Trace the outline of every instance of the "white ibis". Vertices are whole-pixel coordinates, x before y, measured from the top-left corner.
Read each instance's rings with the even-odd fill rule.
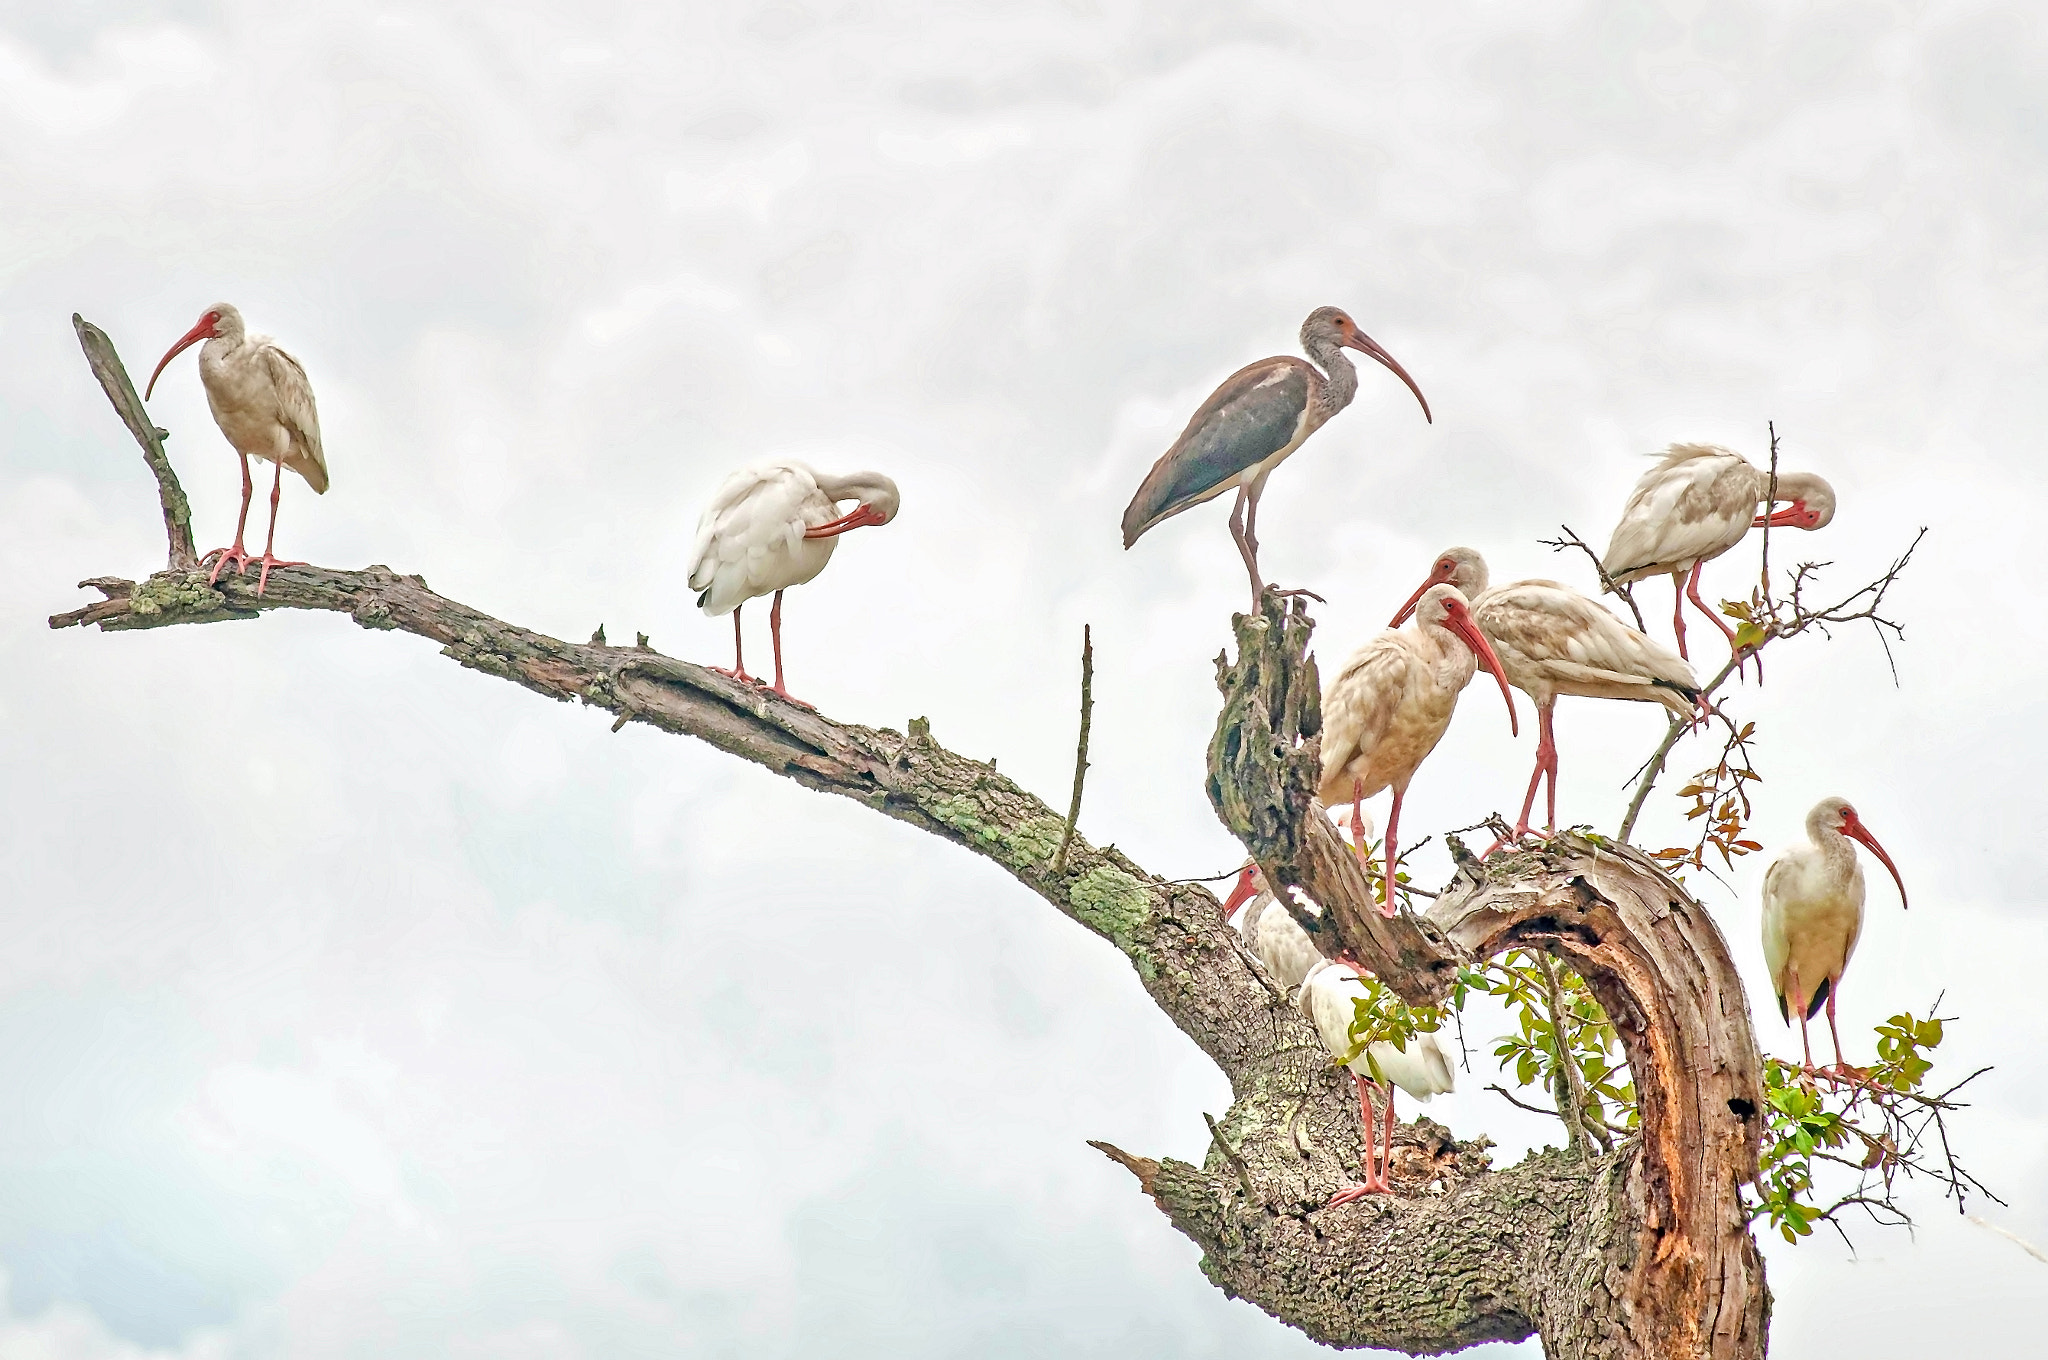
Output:
[[[714,617],[731,611],[734,617],[735,667],[722,673],[749,684],[762,683],[744,671],[739,613],[744,601],[773,592],[770,620],[775,666],[774,694],[796,702],[785,687],[780,639],[780,613],[784,589],[810,581],[822,571],[835,550],[838,535],[864,526],[888,524],[901,505],[897,486],[889,477],[871,471],[838,477],[828,476],[797,460],[776,460],[734,473],[720,487],[699,523],[688,582],[705,614]],[[851,499],[859,504],[841,516],[837,504]]]
[[[1455,1089],[1454,1069],[1432,1033],[1420,1033],[1407,1040],[1405,1050],[1388,1041],[1374,1041],[1347,1064],[1357,1084],[1366,1136],[1365,1184],[1338,1193],[1328,1204],[1348,1203],[1371,1193],[1388,1193],[1392,1189],[1388,1174],[1395,1120],[1392,1092],[1396,1086],[1421,1102]],[[1302,985],[1299,1003],[1334,1058],[1344,1058],[1356,1045],[1350,1034],[1357,1012],[1355,1004],[1369,994],[1354,966],[1345,961],[1324,961],[1313,968]],[[1370,1094],[1374,1085],[1380,1085],[1385,1113],[1376,1116]]]
[[[1227,917],[1241,906],[1245,907],[1235,925],[1247,948],[1257,956],[1275,981],[1285,988],[1299,987],[1311,968],[1325,959],[1313,938],[1274,897],[1254,864],[1248,863],[1241,870],[1235,889],[1223,906]]]
[[[1309,971],[1326,957],[1314,939],[1274,897],[1254,861],[1246,861],[1223,908],[1226,919],[1243,907],[1235,925],[1246,946],[1261,960],[1270,975],[1285,988],[1299,987]],[[1341,833],[1352,834],[1352,807],[1340,806],[1330,815]],[[1370,818],[1366,816],[1356,834],[1361,843],[1369,843],[1373,833]],[[1312,916],[1320,910],[1310,905]]]
[[[1427,419],[1434,421],[1417,384],[1400,365],[1337,307],[1321,307],[1310,314],[1300,330],[1300,344],[1316,366],[1290,356],[1274,356],[1246,366],[1225,380],[1197,410],[1176,442],[1152,467],[1124,514],[1122,525],[1126,550],[1153,525],[1235,488],[1238,493],[1230,520],[1231,531],[1250,575],[1255,612],[1262,589],[1257,562],[1256,509],[1268,475],[1317,429],[1351,402],[1359,385],[1356,370],[1340,351],[1346,347],[1366,353],[1397,375],[1419,399]]]
[[[1555,834],[1557,763],[1553,724],[1554,708],[1560,695],[1658,702],[1681,718],[1692,716],[1699,694],[1698,681],[1687,662],[1616,618],[1598,602],[1560,583],[1535,578],[1488,589],[1489,574],[1483,557],[1473,549],[1454,546],[1439,555],[1425,581],[1395,615],[1391,625],[1399,627],[1430,587],[1452,584],[1471,601],[1472,616],[1497,653],[1509,684],[1530,696],[1540,721],[1537,761],[1514,833],[1516,840],[1529,833],[1529,819],[1540,782],[1548,775],[1547,830]]]
[[[1499,659],[1471,615],[1466,599],[1453,585],[1441,584],[1427,588],[1415,606],[1413,630],[1386,630],[1357,650],[1324,689],[1320,797],[1326,806],[1354,804],[1354,844],[1362,851],[1363,799],[1390,787],[1394,790],[1384,841],[1385,885],[1383,915],[1396,915],[1395,878],[1399,814],[1411,777],[1446,731],[1460,694],[1481,665],[1496,677],[1509,711],[1512,732],[1519,735],[1515,709]]]
[[[259,570],[259,596],[264,593],[269,569],[305,563],[279,560],[272,555],[283,471],[287,466],[303,477],[317,495],[326,493],[329,482],[313,393],[301,363],[269,337],[248,332],[237,308],[222,302],[207,309],[196,324],[161,358],[146,387],[145,400],[153,393],[154,382],[171,360],[194,343],[205,340],[198,358],[201,380],[213,418],[242,461],[242,497],[233,547],[209,551],[201,561],[219,555],[208,580],[211,584],[231,561],[242,575],[251,559],[244,546],[246,519],[254,493],[248,458],[267,459],[275,464],[269,528]]]
[[[1836,1026],[1836,1004],[1842,975],[1861,933],[1865,895],[1864,878],[1852,840],[1868,848],[1888,868],[1899,888],[1902,908],[1907,906],[1906,891],[1897,867],[1846,799],[1829,796],[1814,806],[1804,823],[1811,844],[1785,849],[1766,870],[1763,886],[1762,942],[1782,1017],[1788,1021],[1797,1012],[1806,1067],[1813,1070],[1807,1025],[1824,1004],[1837,1057],[1836,1072],[1849,1076]]]
[[[1672,444],[1658,463],[1635,484],[1601,564],[1609,579],[1619,585],[1656,574],[1670,574],[1674,583],[1674,630],[1681,658],[1687,656],[1682,609],[1687,598],[1734,644],[1735,633],[1699,596],[1698,583],[1702,565],[1735,547],[1751,529],[1768,521],[1772,526],[1816,530],[1831,522],[1837,501],[1829,483],[1810,473],[1781,473],[1777,479],[1776,499],[1790,505],[1759,516],[1758,507],[1770,493],[1770,476],[1727,448],[1701,444]]]

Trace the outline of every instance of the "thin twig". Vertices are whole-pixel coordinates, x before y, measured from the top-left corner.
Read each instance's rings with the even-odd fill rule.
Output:
[[[1993,1223],[1978,1215],[1967,1215],[1970,1222],[2008,1239],[2038,1261],[2048,1264],[2048,1253],[2003,1226]]]
[[[1573,1056],[1570,1038],[1566,1028],[1568,1016],[1553,964],[1547,951],[1539,948],[1532,951],[1547,990],[1546,1004],[1551,1014],[1551,1036],[1564,1082],[1569,1108],[1565,1123],[1575,1148],[1588,1156],[1592,1155],[1594,1139],[1586,1127],[1584,1118],[1588,1103],[1583,1077]],[[1560,1101],[1561,1113],[1566,1102]]]
[[[1165,883],[1179,885],[1189,885],[1219,882],[1237,877],[1242,871],[1242,866],[1208,876],[1196,877],[1186,877],[1162,880]]]
[[[1204,1110],[1203,1117],[1212,1136],[1212,1142],[1223,1154],[1236,1171],[1240,1184],[1244,1191],[1247,1201],[1255,1202],[1257,1198],[1253,1190],[1248,1167],[1242,1157],[1226,1140],[1216,1120]]]
[[[1092,638],[1090,625],[1084,625],[1084,645],[1082,655],[1080,723],[1074,778],[1069,812],[1062,838],[1051,868],[1051,875],[1056,878],[1064,872],[1070,844],[1074,835],[1082,800],[1085,777],[1088,766],[1088,752],[1092,719]]]
[[[1604,592],[1618,595],[1626,602],[1634,618],[1638,632],[1648,632],[1630,585],[1616,582],[1609,576],[1599,555],[1567,525],[1561,525],[1561,537],[1553,540],[1538,540],[1555,551],[1563,551],[1576,547],[1590,559],[1602,583]]]
[[[1558,1110],[1541,1108],[1521,1101],[1499,1084],[1489,1084],[1485,1089],[1497,1093],[1519,1109],[1538,1115],[1563,1119],[1564,1117]]]

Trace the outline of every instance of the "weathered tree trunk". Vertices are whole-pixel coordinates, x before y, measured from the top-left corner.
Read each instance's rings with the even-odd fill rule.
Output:
[[[1286,993],[1265,974],[1204,888],[1167,882],[1077,835],[1054,873],[1066,820],[992,768],[945,749],[919,719],[903,734],[841,723],[649,648],[560,642],[488,616],[387,569],[278,568],[260,600],[250,579],[228,575],[215,587],[193,564],[184,495],[106,336],[78,320],[88,359],[141,445],[158,485],[170,542],[170,567],[140,582],[111,577],[89,581],[105,598],[49,620],[54,629],[95,623],[107,631],[254,618],[271,609],[322,609],[430,639],[459,664],[710,744],[812,788],[852,798],[984,856],[1127,956],[1150,997],[1229,1077],[1234,1098],[1201,1168],[1102,1148],[1132,1171],[1178,1229],[1204,1248],[1203,1270],[1220,1287],[1324,1342],[1432,1354],[1539,1332],[1552,1357],[1761,1357],[1769,1298],[1737,1190],[1755,1171],[1761,1074],[1739,979],[1706,912],[1653,863],[1626,847],[1573,835],[1481,865],[1467,856],[1436,906],[1419,917],[1380,918],[1356,862],[1309,797],[1315,786],[1317,684],[1305,612],[1268,597],[1260,615],[1238,619],[1239,658],[1218,671],[1226,702],[1211,755],[1210,794],[1283,895],[1296,884],[1324,909],[1314,923],[1412,1001],[1442,997],[1460,967],[1508,948],[1550,949],[1585,976],[1617,1025],[1641,1096],[1642,1132],[1609,1157],[1541,1152],[1506,1170],[1490,1170],[1483,1139],[1461,1144],[1426,1119],[1398,1133],[1393,1173],[1407,1192],[1325,1209],[1333,1192],[1353,1183],[1364,1145],[1355,1092]]]

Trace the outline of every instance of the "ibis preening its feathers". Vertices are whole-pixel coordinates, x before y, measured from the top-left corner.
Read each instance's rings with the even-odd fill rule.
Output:
[[[841,477],[828,476],[796,460],[777,460],[734,473],[719,489],[700,521],[688,581],[703,612],[714,617],[731,611],[735,622],[735,667],[726,673],[746,683],[760,683],[744,672],[739,611],[745,600],[773,593],[770,619],[776,673],[771,690],[787,700],[780,643],[780,615],[783,590],[815,578],[831,558],[839,535],[864,526],[888,524],[901,505],[898,488],[890,478],[876,472],[859,472]],[[858,504],[842,516],[837,506],[850,499]]]
[[[1751,529],[1764,523],[1813,531],[1827,526],[1835,511],[1835,495],[1829,483],[1810,473],[1781,473],[1777,478],[1776,501],[1790,503],[1760,516],[1759,507],[1771,493],[1769,474],[1728,449],[1704,444],[1674,444],[1632,490],[1601,565],[1608,577],[1618,585],[1657,574],[1670,574],[1675,585],[1674,630],[1681,658],[1687,656],[1682,608],[1688,597],[1734,644],[1735,632],[1699,598],[1698,582],[1702,565],[1735,547]]]
[[[1331,1205],[1349,1202],[1370,1193],[1386,1193],[1392,1189],[1387,1174],[1395,1125],[1393,1091],[1396,1086],[1425,1104],[1436,1094],[1454,1090],[1454,1070],[1432,1033],[1411,1036],[1404,1050],[1387,1041],[1370,1043],[1347,1064],[1357,1083],[1366,1136],[1365,1183],[1332,1197]],[[1302,986],[1299,1003],[1334,1058],[1345,1058],[1356,1046],[1351,1036],[1357,1001],[1368,994],[1354,966],[1342,961],[1323,961],[1311,969]],[[1370,1095],[1375,1084],[1381,1084],[1384,1113],[1376,1118]]]
[[[1806,1066],[1813,1068],[1807,1024],[1824,1004],[1837,1058],[1836,1070],[1847,1076],[1836,1025],[1836,1003],[1842,976],[1860,935],[1865,897],[1865,883],[1852,840],[1865,846],[1885,865],[1899,887],[1902,909],[1907,905],[1904,883],[1894,863],[1845,798],[1829,797],[1816,804],[1805,821],[1810,844],[1786,849],[1766,870],[1763,887],[1762,940],[1782,1018],[1798,1017]]]
[[[1555,581],[1532,579],[1490,588],[1485,560],[1473,548],[1455,547],[1440,553],[1426,580],[1392,620],[1399,627],[1431,587],[1453,585],[1471,602],[1472,617],[1499,657],[1507,683],[1529,695],[1540,716],[1537,761],[1514,834],[1518,838],[1529,833],[1529,821],[1539,784],[1548,776],[1547,829],[1555,833],[1557,761],[1553,727],[1554,706],[1561,695],[1656,702],[1682,718],[1692,715],[1699,695],[1697,678],[1684,660],[1617,619],[1593,599]]]
[[[209,308],[160,360],[146,387],[145,400],[153,393],[154,382],[171,360],[188,347],[203,340],[199,360],[201,381],[214,419],[242,461],[242,498],[233,547],[208,552],[207,559],[219,555],[209,579],[211,583],[230,562],[243,574],[251,558],[244,546],[246,519],[254,493],[248,458],[267,459],[275,464],[269,530],[259,572],[259,595],[263,594],[271,568],[304,564],[276,559],[273,554],[282,472],[287,466],[304,478],[316,493],[324,494],[329,484],[314,397],[303,366],[269,337],[248,332],[237,308],[221,302]]]
[[[1393,795],[1384,842],[1385,880],[1384,914],[1391,917],[1397,911],[1394,882],[1399,817],[1405,791],[1416,770],[1446,731],[1460,694],[1480,666],[1496,677],[1510,714],[1511,730],[1519,735],[1514,705],[1497,655],[1473,618],[1465,598],[1454,585],[1430,585],[1414,604],[1414,629],[1384,631],[1356,651],[1327,685],[1322,696],[1322,760],[1319,796],[1325,805],[1354,804],[1354,843],[1362,849],[1363,799],[1391,786]]]
[[[1356,370],[1340,351],[1347,347],[1368,354],[1399,377],[1421,401],[1426,418],[1434,420],[1416,383],[1399,364],[1337,307],[1321,307],[1309,315],[1300,332],[1301,345],[1316,366],[1290,356],[1274,356],[1249,365],[1229,377],[1196,411],[1178,440],[1153,466],[1125,512],[1122,527],[1126,549],[1157,523],[1234,488],[1238,493],[1229,524],[1251,579],[1254,612],[1262,589],[1257,562],[1256,509],[1268,475],[1317,429],[1351,402],[1359,385]]]

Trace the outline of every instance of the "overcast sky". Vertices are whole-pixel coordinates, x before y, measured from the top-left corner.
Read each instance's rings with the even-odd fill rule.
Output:
[[[1306,1356],[1312,1343],[1204,1282],[1193,1250],[1085,1139],[1197,1159],[1224,1081],[1148,1003],[1119,955],[968,854],[715,753],[457,669],[419,640],[312,615],[118,637],[46,630],[81,578],[161,565],[154,488],[77,352],[72,311],[104,325],[139,378],[210,302],[228,299],[302,358],[318,394],[334,488],[322,499],[287,479],[279,550],[336,567],[386,562],[484,610],[569,639],[594,629],[723,665],[730,628],[691,609],[685,557],[703,500],[730,469],[772,453],[891,473],[905,496],[894,526],[857,533],[785,609],[791,686],[835,717],[881,725],[927,714],[938,738],[1064,800],[1080,626],[1095,626],[1098,706],[1085,830],[1165,874],[1215,873],[1240,857],[1201,795],[1216,655],[1244,586],[1218,504],[1119,548],[1122,506],[1197,401],[1241,363],[1287,351],[1312,307],[1343,305],[1418,378],[1437,423],[1383,372],[1274,479],[1260,521],[1269,576],[1317,590],[1325,660],[1366,639],[1447,544],[1485,551],[1497,577],[1589,574],[1537,545],[1563,521],[1602,542],[1645,455],[1676,439],[1722,441],[1830,477],[1842,500],[1835,525],[1797,548],[1852,586],[1932,527],[1896,602],[1899,685],[1867,634],[1784,647],[1734,704],[1760,724],[1761,840],[1785,844],[1820,795],[1852,796],[1909,880],[1910,914],[1880,872],[1840,1010],[1855,1051],[1878,1018],[1946,996],[1940,1074],[1991,1062],[1956,1148],[2011,1204],[1972,1207],[2019,1237],[2048,1244],[2048,1138],[2038,834],[2044,632],[2013,595],[2038,562],[2048,328],[2048,34],[2024,5],[1098,3],[258,4],[240,0],[0,3],[0,954],[0,1354],[55,1360],[244,1357]],[[1768,1246],[1778,1354],[2012,1353],[2038,1320],[2048,1264],[1921,1194],[1922,1229]],[[1532,751],[1479,691],[1411,791],[1408,838],[1516,808]],[[1663,730],[1653,708],[1568,701],[1559,713],[1563,817],[1614,829],[1625,775]],[[209,547],[230,535],[239,480],[186,355],[153,401]],[[1767,1048],[1797,1052],[1769,1003],[1750,865],[1701,891],[1741,960]],[[1483,1059],[1432,1112],[1516,1155],[1558,1133],[1487,1094]],[[1661,793],[1642,839],[1678,836],[1681,803]],[[1744,591],[1732,558],[1706,584]]]

